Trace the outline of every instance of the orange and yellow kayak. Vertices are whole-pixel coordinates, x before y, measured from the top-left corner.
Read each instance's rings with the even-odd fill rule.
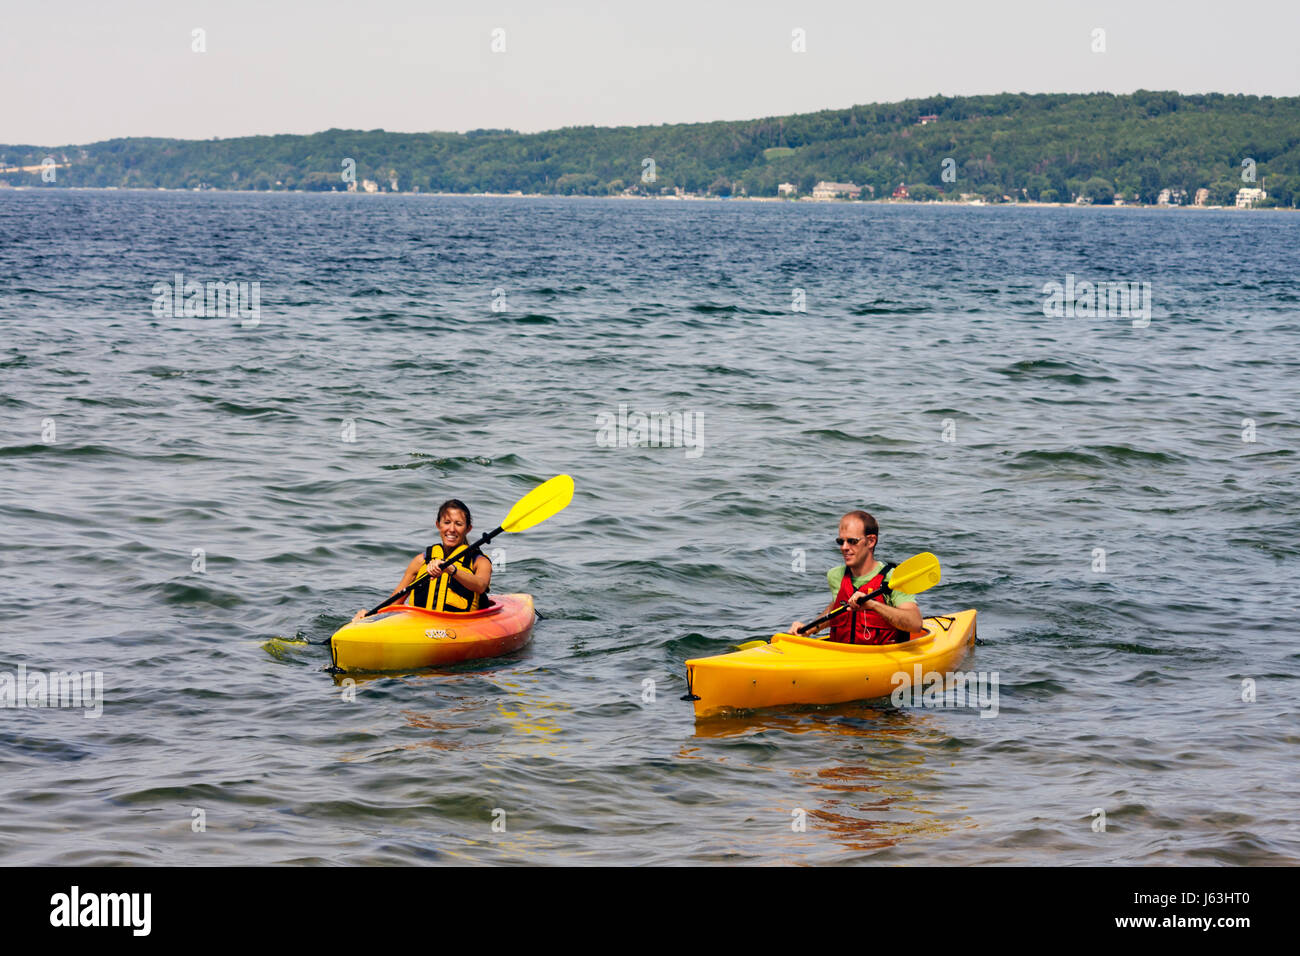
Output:
[[[492,595],[491,604],[478,611],[467,613],[437,612],[401,604],[385,607],[376,614],[341,628],[332,636],[330,643],[334,666],[342,671],[383,671],[416,669],[442,666],[472,659],[495,657],[521,648],[530,641],[535,618],[533,597],[528,594]]]
[[[770,642],[756,648],[686,661],[688,696],[693,695],[696,718],[733,711],[799,704],[828,704],[887,697],[900,685],[893,675],[901,673],[911,680],[918,664],[923,672],[946,673],[956,668],[974,644],[976,636],[976,611],[972,609],[924,619],[925,631],[906,643],[887,645],[849,645],[782,633],[774,635]]]

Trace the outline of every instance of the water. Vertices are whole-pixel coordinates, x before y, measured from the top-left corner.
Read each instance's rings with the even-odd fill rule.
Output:
[[[0,192],[0,591],[5,607],[0,669],[103,671],[103,716],[72,709],[0,710],[0,863],[782,863],[1277,864],[1300,858],[1296,742],[1300,401],[1300,218],[1276,213],[49,191]],[[823,607],[838,515],[859,506],[878,516],[885,558],[935,551],[945,582],[920,598],[925,614],[976,606],[982,643],[966,667],[1000,675],[1000,711],[897,709],[882,701],[694,721],[681,662],[766,635]],[[359,682],[353,703],[329,673],[326,648],[271,638],[323,641],[358,608],[376,602],[430,537],[437,503],[461,496],[486,531],[533,485],[560,471],[575,476],[578,496],[557,518],[507,537],[493,590],[533,592],[544,615],[529,649],[504,659]],[[180,272],[193,279],[260,282],[259,323],[153,315],[154,287]],[[1043,285],[1078,280],[1150,282],[1155,307],[1145,329],[1124,316],[1045,318]],[[702,448],[601,447],[597,420],[619,407],[700,415]]]

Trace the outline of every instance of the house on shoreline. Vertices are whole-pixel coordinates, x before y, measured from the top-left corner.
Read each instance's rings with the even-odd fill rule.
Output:
[[[840,198],[858,198],[862,188],[853,183],[844,183],[823,181],[817,183],[813,191],[812,198],[816,200],[828,200]]]
[[[1267,194],[1263,188],[1243,188],[1237,191],[1235,203],[1236,208],[1252,208],[1257,203],[1262,201],[1267,198]]]

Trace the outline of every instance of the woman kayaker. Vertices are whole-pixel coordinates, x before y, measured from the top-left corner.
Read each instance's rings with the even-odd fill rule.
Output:
[[[827,572],[827,581],[834,596],[826,609],[826,614],[847,601],[853,608],[830,619],[831,641],[858,644],[877,644],[900,643],[909,639],[909,634],[924,630],[923,620],[914,595],[889,589],[878,599],[866,600],[867,594],[885,585],[892,567],[876,560],[873,552],[879,538],[877,521],[866,511],[852,511],[842,516],[836,541],[845,562]],[[791,633],[799,633],[802,623],[796,620],[791,626]]]
[[[486,555],[478,554],[471,560],[456,556],[458,550],[464,550],[472,524],[470,509],[458,499],[449,499],[440,506],[435,522],[442,542],[430,546],[411,559],[393,595],[401,591],[413,582],[423,569],[428,568],[428,573],[405,600],[407,604],[443,612],[468,612],[478,610],[487,604],[492,565]],[[365,616],[367,609],[360,609],[353,618],[354,622]],[[445,574],[441,573],[445,565],[451,569]]]

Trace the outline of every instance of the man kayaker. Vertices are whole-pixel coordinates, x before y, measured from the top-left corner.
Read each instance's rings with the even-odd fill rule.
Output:
[[[449,499],[439,507],[436,523],[442,543],[430,546],[412,558],[393,594],[395,595],[411,584],[426,566],[430,574],[422,580],[406,599],[407,604],[442,612],[468,612],[478,610],[486,605],[492,570],[491,560],[479,553],[471,560],[456,556],[458,549],[463,550],[472,524],[469,508],[458,499]],[[353,618],[354,622],[362,618],[368,609],[360,609]],[[439,576],[445,564],[451,568],[447,574]]]
[[[876,599],[866,600],[867,594],[883,586],[894,566],[876,560],[874,554],[879,535],[877,522],[869,513],[859,510],[847,513],[840,520],[837,542],[845,563],[828,571],[827,580],[833,596],[824,613],[828,613],[847,601],[852,608],[842,612],[828,622],[831,629],[830,641],[860,644],[900,643],[909,639],[909,634],[924,630],[921,613],[913,595],[890,589]],[[798,634],[803,623],[795,620],[790,630]],[[820,627],[806,636],[818,633]]]

